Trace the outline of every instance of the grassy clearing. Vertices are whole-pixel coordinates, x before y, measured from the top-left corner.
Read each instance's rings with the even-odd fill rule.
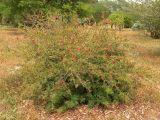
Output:
[[[136,90],[139,92],[139,97],[142,98],[144,97],[145,101],[144,102],[147,102],[154,103],[154,105],[155,109],[159,109],[160,99],[160,92],[159,94],[160,88],[160,58],[159,54],[160,46],[160,40],[158,39],[153,39],[148,36],[145,35],[143,31],[124,31],[119,34],[120,36],[129,40],[128,42],[130,45],[129,51],[128,54],[129,57],[135,64],[137,71],[136,73],[137,75],[136,79],[140,81],[143,85],[139,87],[140,89]],[[140,95],[141,92],[142,95]],[[143,99],[141,100],[143,101]]]
[[[120,34],[121,36],[121,37],[125,38],[129,40],[128,43],[130,44],[130,48],[128,53],[132,60],[134,60],[136,66],[142,68],[144,68],[144,73],[145,75],[145,70],[149,75],[147,76],[153,76],[150,78],[148,78],[150,82],[154,83],[156,84],[160,82],[160,48],[160,40],[158,39],[153,39],[148,36],[145,35],[143,31],[139,32],[140,31],[135,32],[131,31],[125,31]]]

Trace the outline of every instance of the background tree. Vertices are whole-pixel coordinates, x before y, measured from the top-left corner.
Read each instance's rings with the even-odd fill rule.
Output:
[[[145,10],[144,13],[143,15],[142,13],[142,21],[145,25],[146,29],[151,33],[151,37],[156,38],[160,38],[160,0],[153,0],[155,1],[146,2],[144,7],[143,6],[143,10]],[[144,8],[145,7],[145,9]]]
[[[1,4],[5,6],[3,10],[3,13],[0,15],[3,15],[8,21],[9,19],[9,22],[15,25],[17,25],[25,20],[27,15],[30,14],[32,14],[38,11],[41,11],[44,6],[44,4],[42,0],[33,0],[35,1],[31,0],[4,0],[6,1],[1,1]],[[3,14],[6,13],[5,10],[6,12],[7,10],[7,14]]]
[[[151,37],[156,38],[160,38],[160,13],[159,15],[160,11],[160,0],[138,0],[138,2],[132,1],[132,3],[130,7],[131,13],[136,17],[134,17],[136,21],[140,21],[143,26],[144,26],[143,28],[147,30],[151,33]]]
[[[44,13],[45,16],[47,13],[48,12],[57,12],[62,15],[64,19],[65,17],[69,22],[70,20],[70,19],[73,14],[77,14],[80,12],[78,8],[79,8],[80,4],[81,3],[88,4],[92,5],[97,3],[97,0],[61,0],[11,0],[1,0],[0,3],[0,9],[4,9],[0,11],[1,20],[2,22],[2,16],[6,18],[11,23],[15,25],[18,25],[18,23],[22,23],[26,20],[29,15],[39,14],[40,13]],[[8,10],[7,14],[4,14],[6,10],[7,12]],[[88,12],[86,11],[81,11],[84,12]]]
[[[116,13],[112,13],[109,17],[109,18],[112,22],[112,26],[111,26],[113,29],[113,25],[114,26],[119,28],[120,31],[124,25],[124,17],[123,13],[115,12]]]

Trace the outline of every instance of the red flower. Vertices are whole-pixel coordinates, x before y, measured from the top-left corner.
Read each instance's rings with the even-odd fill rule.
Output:
[[[77,51],[81,51],[81,48],[77,48]]]

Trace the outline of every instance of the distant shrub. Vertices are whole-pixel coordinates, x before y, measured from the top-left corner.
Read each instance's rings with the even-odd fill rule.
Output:
[[[137,22],[133,24],[132,29],[133,30],[140,30],[144,28],[144,26],[141,22],[137,21]]]
[[[21,78],[22,94],[25,98],[33,99],[36,104],[44,106],[48,111],[64,111],[68,109],[78,107],[76,106],[83,104],[87,104],[90,108],[99,105],[104,106],[110,104],[124,103],[129,101],[131,98],[133,83],[128,76],[132,69],[132,64],[129,63],[125,57],[123,49],[122,44],[118,43],[116,38],[111,36],[104,31],[97,28],[89,30],[88,29],[66,26],[68,27],[63,26],[63,29],[58,28],[53,30],[41,30],[29,31],[32,35],[32,41],[28,44],[27,49],[27,63],[23,67],[18,76]]]
[[[112,22],[112,28],[113,26],[113,25],[117,27],[118,27],[119,30],[122,30],[124,26],[124,14],[120,12],[114,12],[116,13],[111,13],[113,14],[109,15],[109,18]]]
[[[124,27],[127,28],[131,28],[133,23],[132,24],[133,21],[131,17],[127,15],[125,15],[124,18]]]

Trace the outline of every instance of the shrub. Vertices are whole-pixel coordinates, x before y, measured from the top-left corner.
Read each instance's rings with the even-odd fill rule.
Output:
[[[127,28],[131,28],[132,26],[132,22],[133,22],[132,18],[128,15],[125,15],[124,18],[124,27]]]
[[[112,25],[113,23],[112,27],[114,25],[118,27],[120,30],[124,28],[122,27],[127,28],[131,28],[133,20],[133,18],[129,15],[123,12],[113,12],[109,17],[110,20],[112,20]]]
[[[137,22],[133,24],[132,29],[133,30],[142,30],[144,27],[144,25],[138,21]]]
[[[112,22],[112,28],[114,24],[117,28],[118,26],[119,31],[120,30],[123,28],[124,24],[124,14],[120,12],[114,12],[116,13],[112,13],[109,17],[109,18]]]
[[[33,99],[36,104],[43,106],[49,111],[64,111],[68,109],[78,107],[76,106],[83,104],[87,104],[90,108],[99,105],[104,106],[110,104],[124,103],[129,101],[131,99],[132,87],[133,87],[132,80],[129,79],[128,75],[131,71],[132,67],[125,57],[122,44],[115,37],[111,37],[111,35],[105,31],[97,28],[88,30],[80,27],[75,27],[63,26],[63,29],[59,28],[52,30],[30,30],[32,40],[27,47],[28,54],[27,55],[27,61],[18,75],[21,79],[22,93],[23,97],[29,99]]]

